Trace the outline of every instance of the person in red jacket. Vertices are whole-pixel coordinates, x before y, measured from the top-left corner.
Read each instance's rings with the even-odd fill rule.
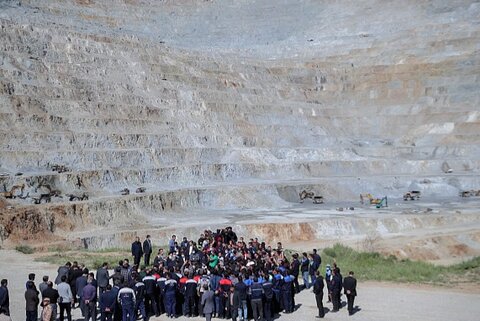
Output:
[[[230,310],[229,307],[229,302],[228,298],[229,296],[230,288],[232,285],[232,283],[227,274],[223,274],[223,277],[220,279],[219,284],[218,292],[219,304],[219,308],[217,312],[217,317],[222,318],[229,318],[230,316],[228,315]]]

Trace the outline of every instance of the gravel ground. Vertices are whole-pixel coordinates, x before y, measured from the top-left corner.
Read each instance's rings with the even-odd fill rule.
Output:
[[[447,321],[469,321],[476,320],[480,314],[480,288],[462,292],[463,290],[410,285],[377,283],[368,282],[363,284],[359,279],[358,291],[359,295],[356,301],[360,311],[349,317],[345,308],[337,313],[328,312],[324,320],[345,320],[392,321],[396,320]],[[33,261],[32,256],[24,255],[14,251],[0,250],[0,278],[8,278],[11,299],[12,321],[24,320],[24,301],[23,296],[24,288],[28,273],[35,272],[37,276],[37,284],[41,281],[42,275],[49,275],[52,280],[56,275],[56,267],[45,263],[40,263]],[[310,291],[302,291],[296,298],[296,302],[299,307],[293,314],[280,316],[279,320],[291,321],[308,320],[315,320],[316,310],[314,296]],[[81,320],[78,308],[74,312],[74,320]],[[168,319],[164,316],[157,318],[151,318],[152,321]],[[331,309],[331,304],[325,304],[326,308]],[[188,320],[203,320],[200,318],[191,318]]]

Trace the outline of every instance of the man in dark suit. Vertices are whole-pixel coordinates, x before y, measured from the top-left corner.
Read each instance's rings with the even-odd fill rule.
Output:
[[[324,281],[320,271],[316,270],[316,277],[315,281],[313,285],[313,291],[315,295],[316,302],[319,312],[318,316],[315,317],[318,318],[323,318],[324,316],[323,297]]]
[[[140,263],[141,257],[143,256],[142,243],[140,242],[140,238],[137,236],[135,241],[132,243],[131,248],[131,253],[134,258],[134,265],[138,266]]]
[[[152,244],[150,239],[150,235],[147,235],[145,240],[144,240],[143,244],[144,260],[145,266],[149,266],[150,264],[150,258],[153,248],[152,249]]]
[[[354,277],[354,272],[350,271],[348,276],[344,278],[343,284],[344,290],[344,292],[347,298],[347,303],[349,315],[352,315],[354,311],[353,310],[355,296],[357,295],[356,289],[357,281]]]

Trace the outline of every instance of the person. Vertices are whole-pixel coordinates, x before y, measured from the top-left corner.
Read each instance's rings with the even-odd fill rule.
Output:
[[[150,235],[147,235],[146,238],[143,243],[144,261],[145,266],[149,266],[150,264],[150,258],[153,250],[152,245],[152,243],[150,239]]]
[[[105,292],[106,288],[109,283],[109,278],[108,263],[104,262],[101,267],[97,269],[96,276],[97,283],[99,290],[99,294]]]
[[[113,291],[112,290],[112,286],[109,284],[106,285],[105,291],[100,293],[99,304],[101,316],[101,321],[112,321],[116,306],[117,294]]]
[[[328,297],[328,301],[326,302],[331,302],[332,300],[332,290],[331,281],[333,276],[330,264],[327,264],[326,267],[325,277],[325,281],[327,286]]]
[[[263,292],[264,294],[263,286],[258,282],[258,278],[254,277],[253,283],[250,287],[249,291],[251,302],[252,309],[253,313],[253,319],[255,320],[259,320],[263,319]]]
[[[136,319],[135,306],[136,301],[135,294],[132,288],[128,287],[124,287],[119,290],[118,295],[118,301],[120,304],[122,312],[122,321],[135,321]]]
[[[310,288],[309,279],[309,271],[310,261],[306,252],[303,252],[302,257],[300,269],[302,274],[303,284],[305,289],[309,289]]]
[[[134,265],[138,266],[140,263],[141,258],[143,255],[142,243],[140,242],[140,238],[137,236],[135,241],[132,243],[131,248],[131,253],[134,259]]]
[[[239,318],[241,321],[246,320],[248,319],[247,300],[248,290],[247,286],[243,281],[243,277],[239,276],[238,280],[239,282],[238,283],[234,285],[234,290],[237,294],[239,302],[238,312],[237,314]]]
[[[333,308],[332,312],[338,312],[341,306],[341,301],[340,301],[342,285],[342,279],[340,274],[340,270],[338,268],[334,268],[333,271],[333,275],[331,283],[332,291],[332,298]]]
[[[83,299],[83,290],[86,285],[87,285],[88,273],[89,273],[88,269],[84,268],[81,276],[77,278],[75,284],[75,288],[77,292],[77,296],[82,316],[85,317],[85,310],[86,312],[85,302]]]
[[[350,271],[348,276],[344,278],[343,284],[344,290],[344,294],[346,295],[347,299],[347,303],[348,311],[349,315],[353,315],[354,311],[354,300],[356,295],[357,297],[356,284],[357,286],[357,281],[354,277],[354,272]]]
[[[63,275],[67,276],[67,280],[68,279],[70,270],[72,265],[70,262],[65,262],[67,263],[63,266],[60,266],[57,271],[57,276],[55,280],[55,284],[57,285],[61,283],[61,278]]]
[[[7,316],[11,315],[10,314],[9,300],[8,281],[7,279],[2,279],[0,283],[0,313],[2,313],[2,312]]]
[[[266,321],[272,321],[273,319],[273,308],[272,304],[274,296],[273,287],[270,276],[262,285],[264,292],[264,313]],[[246,317],[245,320],[249,320]]]
[[[318,310],[318,316],[315,317],[317,318],[323,318],[324,316],[323,297],[324,281],[322,276],[321,275],[320,271],[316,270],[316,279],[313,285],[313,291],[315,295],[315,298]]]
[[[53,282],[49,281],[47,283],[47,287],[42,293],[42,298],[47,298],[49,299],[52,311],[52,313],[56,318],[57,312],[57,302],[59,298],[58,290],[54,289],[53,286]]]
[[[38,308],[39,302],[38,291],[36,290],[34,282],[32,280],[28,280],[26,284],[27,289],[24,294],[25,299],[26,321],[37,321],[38,317]]]
[[[215,295],[213,291],[209,289],[208,285],[204,283],[203,287],[204,291],[201,299],[201,303],[202,309],[206,319],[206,321],[211,321],[213,312],[214,312],[214,299]]]
[[[71,309],[74,302],[74,300],[70,285],[67,282],[67,275],[62,275],[61,278],[61,283],[57,285],[57,290],[59,295],[60,309],[60,321],[64,320],[65,313],[66,311],[68,321],[72,321],[71,313]]]
[[[175,245],[176,239],[176,235],[172,235],[172,236],[168,243],[169,249],[169,253],[171,253],[175,252]]]
[[[144,287],[144,304],[146,308],[148,317],[153,314],[157,317],[160,315],[158,309],[157,303],[155,297],[156,299],[156,293],[157,283],[155,278],[152,274],[152,272],[149,268],[146,272],[146,276],[142,280]]]
[[[47,285],[49,278],[49,276],[43,276],[42,280],[43,282],[39,284],[39,290],[40,294],[44,295],[43,294],[43,291],[49,286]],[[42,297],[43,299],[43,296]]]
[[[145,284],[143,283],[140,275],[136,275],[136,282],[133,288],[135,293],[136,302],[135,309],[135,314],[138,314],[139,312],[142,317],[144,321],[148,321],[148,316],[146,312],[145,301]],[[156,305],[155,299],[153,302]]]
[[[164,289],[165,296],[164,301],[165,299],[165,305],[167,316],[167,317],[174,318],[176,315],[176,306],[177,284],[177,280],[173,279],[171,274],[169,272],[167,275],[167,279],[165,282],[165,291]]]
[[[300,291],[300,287],[298,282],[298,278],[300,271],[300,262],[298,258],[298,253],[295,253],[292,255],[293,259],[291,264],[291,268],[292,276],[294,277],[293,281],[295,292],[296,293],[298,294]]]
[[[53,314],[53,311],[50,303],[50,299],[47,297],[45,298],[43,298],[41,306],[43,307],[40,320],[43,321],[54,321],[56,315]]]
[[[90,318],[94,321],[96,320],[97,314],[96,305],[97,297],[96,293],[97,291],[94,285],[93,286],[93,282],[92,278],[88,278],[87,281],[87,285],[83,288],[82,295],[82,299],[84,303],[85,311],[85,321],[89,321],[91,319]]]

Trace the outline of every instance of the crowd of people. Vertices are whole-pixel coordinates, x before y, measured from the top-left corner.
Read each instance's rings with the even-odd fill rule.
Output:
[[[26,321],[38,321],[38,306],[42,306],[40,319],[44,321],[65,320],[72,321],[72,308],[80,308],[84,321],[95,321],[100,311],[100,321],[133,321],[140,317],[145,321],[150,317],[165,314],[168,318],[201,316],[209,320],[216,318],[246,321],[251,319],[271,321],[277,313],[292,313],[296,308],[295,295],[305,289],[313,289],[318,309],[317,318],[323,318],[325,313],[323,303],[324,289],[326,285],[327,300],[333,304],[332,312],[337,312],[342,306],[341,302],[342,288],[346,296],[349,315],[354,313],[354,299],[356,295],[356,281],[351,271],[344,279],[334,261],[332,266],[326,265],[324,277],[321,271],[322,259],[315,249],[310,253],[294,254],[287,256],[280,242],[273,248],[255,238],[245,241],[243,237],[238,237],[231,227],[215,231],[205,231],[196,242],[185,237],[178,241],[174,234],[169,241],[167,249],[160,248],[151,263],[153,248],[149,234],[143,242],[137,237],[131,247],[133,265],[127,258],[118,262],[113,274],[109,274],[109,263],[104,263],[95,273],[77,262],[69,262],[58,268],[58,274],[52,282],[47,275],[37,287],[35,283],[35,274],[31,273],[26,283],[25,300]],[[9,315],[8,281],[3,279],[0,288],[0,319]],[[304,281],[299,285],[299,276]]]

